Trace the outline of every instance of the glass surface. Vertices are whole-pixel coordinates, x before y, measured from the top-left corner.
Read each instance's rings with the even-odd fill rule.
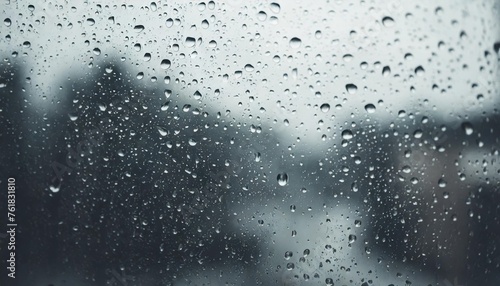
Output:
[[[500,285],[500,0],[346,1],[121,1],[5,0],[0,9],[0,194],[2,285],[109,285],[132,286],[187,285],[442,285],[447,286]],[[8,260],[15,251],[15,279]],[[14,232],[15,250],[8,248]],[[15,194],[8,191],[15,179]]]

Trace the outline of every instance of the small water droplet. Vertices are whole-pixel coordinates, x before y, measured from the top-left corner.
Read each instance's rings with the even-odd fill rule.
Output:
[[[327,112],[330,110],[330,105],[326,103],[325,103],[323,104],[322,104],[320,108],[322,112],[326,113]]]
[[[347,92],[350,94],[355,94],[357,91],[357,86],[353,84],[347,84],[346,87]]]
[[[349,140],[353,138],[353,134],[351,130],[345,129],[347,130],[343,130],[342,133],[342,138],[346,140]]]
[[[138,33],[143,31],[145,28],[143,25],[137,25],[135,26],[134,27],[134,31]]]
[[[59,192],[60,191],[60,187],[59,185],[55,186],[57,185],[50,185],[50,187],[49,187],[52,192],[55,193]]]
[[[382,75],[385,77],[387,77],[391,74],[391,70],[389,66],[385,66],[382,71]]]
[[[4,24],[8,27],[10,27],[12,23],[10,18],[5,18],[4,20]]]
[[[425,72],[424,68],[421,66],[419,66],[415,68],[415,74],[418,76],[423,76]]]
[[[259,11],[257,15],[257,19],[260,21],[265,21],[267,18],[267,14],[263,11]]]
[[[296,49],[297,49],[301,46],[302,42],[301,39],[297,38],[298,37],[293,37],[289,42],[290,47]]]
[[[271,3],[270,4],[270,9],[273,13],[278,14],[280,11],[280,5],[278,3],[274,2],[273,2]]]
[[[277,179],[279,186],[283,186],[287,185],[288,181],[288,177],[287,173],[280,173],[279,175],[278,173]]]
[[[438,186],[441,188],[445,188],[447,184],[447,182],[442,178],[440,178],[438,182]]]
[[[392,18],[388,16],[384,17],[383,16],[382,22],[385,27],[393,27],[395,23],[393,18]]]
[[[286,251],[284,256],[286,260],[288,260],[293,256],[293,252],[290,251]]]
[[[174,22],[172,18],[168,18],[166,21],[166,27],[169,28],[173,26]]]
[[[184,41],[185,46],[189,48],[194,47],[196,43],[196,39],[193,37],[186,37],[185,42]]]
[[[167,59],[164,59],[162,60],[160,65],[162,69],[168,69],[171,65],[171,61]]]
[[[355,242],[357,238],[356,235],[350,234],[352,235],[349,235],[348,239],[350,244],[351,244]]]
[[[199,100],[202,98],[202,94],[197,90],[193,95],[194,99]]]
[[[358,192],[359,189],[357,183],[355,182],[351,184],[351,191],[354,192]]]
[[[465,122],[463,123],[462,124],[462,128],[464,131],[466,135],[472,135],[474,130],[473,131],[473,127],[471,123],[469,122]]]
[[[165,136],[168,135],[168,130],[160,126],[157,126],[157,128],[161,136]]]
[[[92,18],[87,18],[87,21],[86,21],[89,26],[91,26],[95,25],[95,20]]]
[[[376,110],[376,108],[374,104],[366,104],[365,107],[364,106],[366,112],[370,113],[374,113]]]
[[[31,47],[31,43],[29,41],[25,41],[24,43],[23,41],[23,47],[26,48],[30,48]]]

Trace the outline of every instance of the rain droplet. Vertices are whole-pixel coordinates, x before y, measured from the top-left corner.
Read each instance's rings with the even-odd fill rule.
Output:
[[[217,42],[215,40],[211,40],[208,45],[210,48],[216,48],[217,46]]]
[[[350,94],[355,94],[357,91],[357,86],[353,84],[347,84],[346,87],[347,92]]]
[[[95,25],[95,20],[92,18],[87,18],[87,24],[91,26]]]
[[[356,192],[358,192],[359,189],[357,183],[355,182],[351,184],[351,191]]]
[[[355,242],[357,238],[356,235],[352,235],[352,234],[348,236],[349,243],[351,244]]]
[[[280,173],[279,175],[278,173],[277,179],[279,186],[283,186],[287,185],[288,181],[288,177],[287,173]]]
[[[24,43],[23,41],[23,46],[24,48],[28,48],[31,47],[31,43],[29,41],[25,41]]]
[[[163,69],[168,69],[171,65],[171,61],[167,59],[163,59],[161,62],[160,67]]]
[[[293,252],[290,251],[286,251],[284,256],[286,260],[288,260],[293,256]]]
[[[49,189],[50,187],[50,190],[54,193],[56,193],[60,191],[60,186],[50,185]]]
[[[392,27],[394,26],[394,22],[393,18],[387,16],[382,19],[383,26],[384,25],[386,27]]]
[[[376,108],[374,104],[366,104],[365,107],[364,106],[366,112],[370,113],[374,113],[376,110]]]
[[[143,59],[146,63],[147,62],[151,60],[151,54],[149,53],[145,53],[143,57]]]
[[[155,2],[151,2],[150,4],[150,8],[153,12],[157,10],[157,6]]]
[[[4,20],[4,24],[8,27],[10,27],[12,23],[10,18],[5,18]]]
[[[186,47],[190,48],[195,46],[196,40],[195,38],[191,37],[186,37],[185,42],[186,43],[184,43]]]
[[[254,68],[252,65],[248,64],[245,65],[245,69],[247,72],[251,72],[255,69]]]
[[[301,39],[297,38],[298,37],[293,37],[289,42],[290,47],[296,49],[298,49],[301,45],[302,44]]]
[[[391,70],[389,66],[385,66],[383,69],[382,74],[384,77],[388,77],[391,73]]]
[[[353,134],[351,130],[345,129],[347,130],[342,131],[342,138],[346,140],[349,140],[353,138]]]
[[[440,178],[438,182],[438,186],[441,188],[442,188],[446,187],[447,183],[443,178]]]
[[[161,136],[165,136],[168,135],[168,130],[167,130],[164,128],[160,126],[157,126],[157,128]]]
[[[321,108],[321,111],[326,113],[327,112],[330,110],[330,105],[326,103],[322,104],[320,108]]]
[[[257,19],[260,21],[265,21],[267,18],[267,14],[263,11],[259,11],[257,15]]]
[[[270,4],[270,10],[274,13],[276,14],[280,12],[280,5],[278,3],[274,2],[273,2],[271,3]]]
[[[469,122],[466,122],[462,123],[462,128],[466,134],[466,135],[470,135],[473,134],[473,127],[471,123]]]
[[[169,28],[173,26],[174,22],[172,18],[168,18],[166,21],[166,27]]]
[[[423,76],[425,72],[424,68],[421,66],[417,66],[419,67],[415,68],[415,74],[418,76]]]
[[[193,96],[196,100],[200,100],[202,97],[201,93],[199,91],[195,91],[195,94],[194,92]]]
[[[134,31],[138,33],[143,31],[145,28],[143,25],[137,25],[135,26],[134,27]]]
[[[164,111],[168,110],[170,102],[171,101],[168,101],[163,104],[162,105],[160,109],[162,110],[160,111]]]

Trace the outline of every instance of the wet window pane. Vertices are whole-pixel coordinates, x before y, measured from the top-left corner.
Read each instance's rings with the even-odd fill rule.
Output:
[[[500,285],[500,54],[500,0],[397,1],[153,1],[9,1],[3,3],[0,36],[0,166],[2,285],[365,285]]]

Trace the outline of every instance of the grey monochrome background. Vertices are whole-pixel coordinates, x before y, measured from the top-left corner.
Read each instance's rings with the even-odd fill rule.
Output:
[[[2,273],[0,285],[120,285],[125,286],[200,285],[500,285],[500,52],[500,0],[386,1],[119,1],[5,0],[1,6],[0,51],[0,186],[6,186],[9,175],[17,179],[17,277],[14,281]],[[1,187],[2,234],[6,225],[6,187]],[[0,236],[1,267],[7,258],[5,235]]]

